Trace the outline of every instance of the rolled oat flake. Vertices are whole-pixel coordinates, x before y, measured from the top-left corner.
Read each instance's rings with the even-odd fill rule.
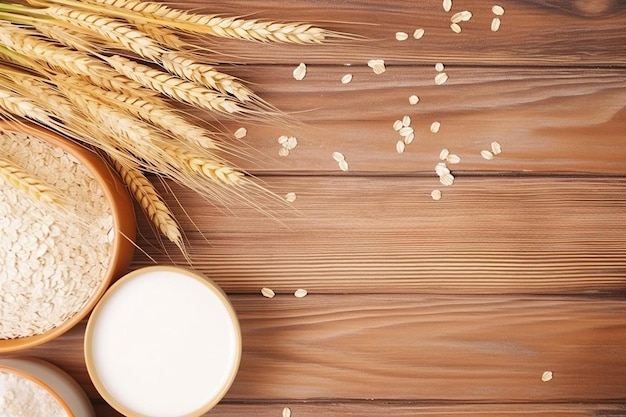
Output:
[[[0,339],[20,338],[41,334],[63,323],[81,310],[102,282],[110,259],[113,236],[113,216],[102,187],[87,168],[75,158],[60,148],[38,138],[19,132],[0,130],[0,152],[11,157],[14,162],[28,172],[60,190],[66,198],[67,205],[61,211],[51,203],[40,202],[0,179],[0,299],[11,302],[0,302]]]

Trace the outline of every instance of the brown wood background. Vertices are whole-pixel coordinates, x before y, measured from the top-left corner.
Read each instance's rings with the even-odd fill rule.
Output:
[[[475,16],[455,35],[439,0],[345,1],[302,0],[253,2],[193,0],[179,5],[205,12],[281,20],[312,21],[331,29],[362,35],[365,39],[318,46],[264,45],[222,40],[215,47],[231,56],[224,70],[245,79],[264,99],[293,116],[301,123],[274,125],[223,121],[227,131],[246,125],[249,136],[233,144],[243,153],[231,159],[279,195],[294,191],[298,197],[291,207],[268,204],[271,216],[236,200],[225,207],[215,206],[176,184],[159,185],[184,228],[194,266],[226,289],[240,317],[245,351],[239,374],[227,397],[209,415],[277,416],[288,405],[296,416],[626,416],[626,3],[620,0],[454,1],[453,11],[470,10]],[[102,417],[117,416],[99,397],[86,374],[82,353],[84,323],[57,340],[24,353],[53,361],[84,385]],[[139,215],[141,238],[132,269],[156,262],[186,264],[174,247],[162,244]],[[433,169],[444,146],[463,159],[453,170],[456,180],[450,188],[440,185]],[[396,153],[393,121],[409,114],[418,137],[402,154]],[[288,157],[278,157],[278,136],[295,135],[300,143]],[[505,8],[500,32],[490,32],[491,8],[497,2]],[[411,33],[420,26],[426,30],[424,39],[399,42],[393,37],[396,30]],[[490,162],[479,155],[494,139],[502,143],[503,153]],[[435,62],[444,62],[450,81],[440,87],[433,83]],[[366,64],[372,58],[386,59],[386,73],[376,76]],[[351,171],[341,173],[331,155],[335,150],[345,154]],[[291,71],[302,61],[309,67],[305,80],[294,81]],[[264,299],[258,291],[267,285],[278,292],[276,299]],[[311,293],[301,300],[291,294],[300,287]],[[427,129],[435,119],[443,124],[438,134]],[[432,201],[430,191],[442,189],[442,201]],[[339,81],[348,71],[355,76],[349,85]],[[415,107],[407,103],[411,93],[422,99]],[[541,382],[545,370],[554,372],[553,381]]]

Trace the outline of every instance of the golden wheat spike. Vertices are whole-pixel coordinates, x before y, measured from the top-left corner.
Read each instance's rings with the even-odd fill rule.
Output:
[[[97,90],[100,98],[159,128],[186,142],[199,146],[202,148],[216,150],[221,148],[214,139],[214,135],[209,131],[189,122],[173,110],[157,97],[148,99],[138,97],[134,97],[123,93],[119,93],[101,90]]]
[[[53,6],[45,9],[47,15],[62,22],[66,22],[79,28],[88,30],[115,44],[123,47],[147,59],[157,61],[162,53],[166,51],[157,42],[144,33],[136,29],[126,22],[119,19],[116,19],[85,11],[74,9],[67,7]]]
[[[0,177],[17,189],[22,191],[36,200],[50,204],[57,204],[61,205],[65,203],[65,198],[61,191],[52,185],[46,182],[40,178],[29,173],[9,159],[0,155]]]
[[[104,58],[111,66],[122,74],[148,88],[152,89],[181,102],[211,110],[224,114],[230,114],[242,112],[244,111],[229,97],[167,73],[136,62],[118,55]]]
[[[177,52],[167,52],[161,56],[161,65],[168,71],[180,77],[223,93],[232,95],[243,102],[248,101],[253,94],[249,89],[242,84],[234,77],[218,71],[212,66],[198,62],[184,53]]]
[[[185,252],[181,230],[175,220],[173,215],[152,184],[138,167],[126,161],[123,163],[116,159],[109,157],[109,159],[114,168],[119,174],[122,180],[128,187],[131,193],[143,211],[151,222],[164,236],[177,245],[182,252]]]
[[[142,96],[154,95],[155,93],[149,89],[143,88],[140,84],[117,72],[99,60],[82,51],[73,50],[52,41],[42,39],[39,32],[31,29],[0,21],[0,44],[25,58],[41,63],[70,75],[81,75],[89,78],[91,82],[106,89],[123,92],[131,92],[135,95]]]
[[[264,21],[234,17],[227,17],[211,14],[202,14],[174,8],[155,2],[135,0],[89,0],[85,1],[71,0],[50,0],[55,3],[73,6],[127,19],[131,21],[156,23],[165,26],[189,32],[213,35],[219,37],[261,42],[293,43],[302,44],[316,44],[321,43],[330,38],[345,38],[350,36],[320,28],[307,23],[297,22],[282,22]]]

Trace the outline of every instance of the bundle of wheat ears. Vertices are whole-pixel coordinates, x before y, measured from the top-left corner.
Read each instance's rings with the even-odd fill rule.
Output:
[[[303,23],[283,23],[196,13],[172,8],[160,3],[135,0],[33,0],[26,4],[0,4],[0,119],[27,119],[64,135],[101,153],[118,172],[156,229],[184,251],[184,242],[178,223],[145,174],[153,174],[176,181],[207,198],[227,203],[233,197],[254,201],[250,196],[265,191],[254,180],[226,159],[233,150],[219,130],[201,125],[188,116],[185,107],[200,108],[219,117],[237,118],[260,117],[274,110],[239,80],[216,69],[218,62],[212,62],[194,40],[204,37],[222,37],[245,41],[310,44],[320,43],[344,35]],[[0,155],[3,160],[0,172],[9,184],[18,184],[19,167],[10,167],[10,155]]]

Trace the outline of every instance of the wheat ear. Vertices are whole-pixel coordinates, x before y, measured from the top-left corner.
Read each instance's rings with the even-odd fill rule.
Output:
[[[143,32],[164,46],[171,49],[180,51],[189,49],[189,44],[179,37],[173,30],[154,23],[142,22],[134,22],[137,29]]]
[[[212,66],[200,63],[185,54],[178,52],[167,52],[161,56],[161,63],[166,70],[180,77],[221,92],[225,94],[229,94],[244,102],[249,100],[253,93],[234,77],[218,71]]]
[[[37,177],[32,175],[25,171],[20,167],[14,164],[14,162],[0,155],[0,176],[15,188],[20,190],[31,196],[37,200],[49,204],[57,204],[61,205],[65,202],[65,198],[61,191]]]
[[[73,50],[54,42],[41,39],[39,32],[7,23],[0,22],[0,44],[21,55],[36,60],[70,75],[81,75],[86,77],[93,83],[106,89],[123,92],[131,92],[135,95],[147,96],[156,94],[151,90],[144,88],[136,82],[115,71],[97,59],[84,52]]]
[[[167,238],[172,242],[176,244],[183,253],[185,252],[181,231],[172,214],[157,192],[153,185],[141,171],[135,166],[127,162],[123,163],[113,158],[109,157],[111,163],[129,189],[131,193],[145,214],[155,227]]]
[[[20,117],[25,117],[42,123],[49,126],[55,125],[48,111],[34,103],[33,101],[16,94],[8,90],[0,89],[0,110],[4,110],[10,114]]]
[[[96,46],[101,46],[102,42],[99,38],[61,26],[43,21],[37,23],[34,27],[45,36],[58,42],[63,45],[76,50],[89,53],[93,51]]]
[[[87,87],[78,85],[75,80],[71,78],[57,77],[55,81],[62,92],[73,104],[90,118],[100,128],[110,133],[112,137],[119,139],[119,142],[114,146],[130,149],[137,155],[146,154],[152,145],[153,140],[157,133],[144,123],[128,114],[104,103],[99,99],[92,96],[86,90]]]
[[[161,54],[165,52],[163,48],[159,46],[157,42],[142,32],[134,28],[126,22],[119,19],[111,18],[93,13],[60,6],[53,6],[45,9],[47,15],[61,21],[66,22],[78,28],[86,29],[103,38],[130,50],[147,59],[157,61]]]
[[[175,168],[197,174],[201,176],[209,179],[219,185],[232,186],[240,185],[242,181],[245,177],[243,173],[227,165],[222,159],[209,155],[202,155],[184,147],[171,142],[163,142],[158,145],[164,152],[168,156],[168,160]]]
[[[115,70],[144,86],[181,102],[197,106],[224,114],[231,114],[244,111],[229,97],[167,73],[136,62],[118,55],[104,58]]]
[[[146,99],[139,97],[134,97],[126,94],[107,91],[98,91],[100,98],[144,120],[182,140],[207,149],[212,149],[216,150],[221,148],[214,139],[214,135],[209,131],[189,122],[174,111],[164,102],[157,97]]]
[[[208,34],[220,37],[263,42],[297,43],[301,44],[320,43],[331,37],[344,37],[344,35],[316,27],[310,24],[296,22],[284,23],[227,17],[195,13],[170,7],[160,3],[136,0],[91,0],[90,3],[95,3],[107,7],[108,13],[135,20],[144,20],[190,32]],[[135,16],[128,13],[133,12]]]
[[[27,97],[40,106],[56,116],[64,120],[69,120],[74,114],[74,109],[70,101],[55,88],[44,80],[22,74],[21,76],[13,75],[6,76],[12,84],[14,90],[19,91],[22,96]]]

